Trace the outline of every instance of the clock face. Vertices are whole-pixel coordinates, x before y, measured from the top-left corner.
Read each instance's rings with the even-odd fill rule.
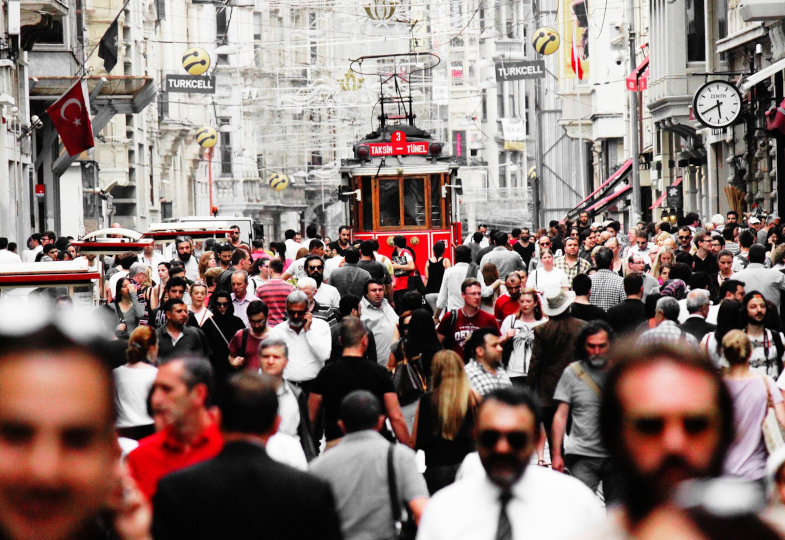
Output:
[[[696,92],[693,102],[693,110],[696,117],[702,124],[712,128],[722,128],[732,124],[737,120],[741,112],[742,104],[742,96],[734,85],[724,81],[712,81],[705,84]]]

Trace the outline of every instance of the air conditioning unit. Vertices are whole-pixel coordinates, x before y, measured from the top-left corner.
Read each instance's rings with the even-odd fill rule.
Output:
[[[785,18],[785,3],[781,0],[742,0],[738,8],[740,16],[745,22],[756,21],[769,21],[777,19]]]

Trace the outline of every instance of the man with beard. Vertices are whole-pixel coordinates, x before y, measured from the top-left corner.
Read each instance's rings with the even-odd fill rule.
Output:
[[[325,307],[329,311],[338,312],[341,295],[336,287],[324,282],[323,274],[324,270],[324,262],[321,256],[311,255],[306,258],[304,267],[306,276],[312,278],[316,283],[316,291],[313,299],[321,306]]]
[[[418,533],[418,540],[435,540],[492,539],[567,538],[576,537],[577,533],[602,520],[603,511],[596,497],[579,481],[546,468],[527,466],[540,439],[540,414],[534,396],[526,390],[512,387],[494,391],[485,397],[478,410],[475,430],[478,452],[485,474],[472,475],[438,491],[429,502],[423,514]]]
[[[612,463],[602,442],[599,431],[601,398],[608,365],[608,353],[613,337],[613,331],[607,322],[596,320],[588,323],[582,328],[576,339],[576,355],[579,360],[572,363],[564,370],[554,393],[554,399],[558,405],[553,421],[551,454],[552,468],[563,473],[566,465],[573,476],[595,491],[601,480],[606,503],[612,503],[618,499],[618,480],[612,469]],[[563,457],[562,449],[567,423],[571,416],[572,422],[568,452]]]
[[[192,282],[199,279],[198,264],[197,257],[192,256],[193,247],[191,237],[178,237],[176,241],[177,257],[182,263],[186,272],[186,278]]]
[[[155,493],[160,479],[172,472],[214,457],[222,449],[223,441],[217,423],[208,409],[212,395],[213,375],[209,362],[202,358],[185,356],[164,360],[159,366],[153,386],[150,401],[155,421],[160,428],[158,432],[141,440],[138,447],[129,454],[128,461],[132,475],[145,495],[151,499]]]
[[[267,325],[268,307],[262,300],[254,300],[248,304],[246,314],[249,323],[249,327],[236,332],[229,343],[229,364],[235,368],[243,368],[257,372],[261,369],[260,362],[259,347],[262,341],[268,337],[269,332]]]
[[[485,395],[497,389],[512,386],[512,382],[501,364],[501,359],[502,348],[496,330],[488,328],[480,328],[471,333],[471,337],[467,340],[464,352],[467,363],[465,370],[471,386],[474,391],[481,395]]]
[[[785,339],[781,333],[764,327],[767,313],[767,304],[763,294],[755,289],[743,296],[741,315],[742,321],[746,323],[745,332],[750,340],[752,351],[749,361],[751,370],[762,375],[767,375],[775,379],[783,372],[783,343]]]
[[[158,354],[161,359],[175,356],[194,355],[204,357],[210,357],[211,351],[206,336],[200,328],[186,326],[189,312],[182,299],[169,299],[163,307],[167,320],[166,324],[156,330],[159,350]]]
[[[579,247],[577,238],[567,238],[564,243],[565,249],[565,254],[561,257],[554,259],[554,267],[563,270],[567,276],[570,288],[575,277],[579,274],[587,273],[591,267],[591,263],[585,259],[578,256]]]
[[[521,295],[522,284],[520,275],[516,272],[510,272],[505,279],[505,286],[507,293],[500,296],[496,301],[494,308],[494,315],[499,325],[508,316],[518,312],[519,308],[519,299]]]
[[[674,496],[680,483],[687,480],[711,479],[720,475],[725,454],[733,439],[733,403],[720,374],[704,355],[692,349],[661,343],[645,349],[637,347],[619,347],[605,383],[600,416],[600,430],[611,459],[621,475],[621,505],[611,514],[605,526],[593,531],[591,538],[704,538],[685,510],[677,506]]]

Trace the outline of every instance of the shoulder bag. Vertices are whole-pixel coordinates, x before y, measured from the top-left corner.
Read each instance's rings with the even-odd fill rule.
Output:
[[[397,394],[400,404],[403,406],[410,404],[418,400],[420,396],[426,391],[426,383],[419,366],[421,354],[409,360],[405,355],[405,350],[402,339],[396,348],[394,353],[397,361],[393,373],[393,384]]]
[[[391,444],[388,448],[387,457],[387,474],[393,521],[395,532],[394,538],[397,540],[414,540],[417,534],[417,525],[413,515],[409,509],[407,504],[402,504],[398,493],[394,463],[394,452],[395,444]]]
[[[773,402],[768,384],[765,377],[761,375],[761,379],[766,387],[767,397],[767,409],[762,424],[762,428],[763,438],[767,449],[770,454],[785,444],[785,439],[783,436],[782,429],[776,416]]]

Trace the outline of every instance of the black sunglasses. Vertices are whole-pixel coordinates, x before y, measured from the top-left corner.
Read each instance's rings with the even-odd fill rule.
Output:
[[[307,269],[310,270],[319,270],[323,269],[323,266],[321,265],[317,265],[319,266],[308,266]]]
[[[500,439],[504,437],[511,448],[515,450],[522,450],[528,443],[530,438],[528,433],[524,431],[517,431],[501,432],[497,430],[489,430],[480,430],[478,437],[478,444],[486,449],[490,449],[494,448]]]
[[[229,306],[229,302],[216,302],[216,306],[219,307],[225,307]]]
[[[631,419],[630,418],[629,422],[633,429],[642,435],[649,436],[658,436],[662,434],[665,428],[666,420],[663,416],[645,416]],[[713,424],[712,416],[707,414],[698,414],[683,416],[681,420],[684,432],[690,435],[698,435],[706,432]]]

